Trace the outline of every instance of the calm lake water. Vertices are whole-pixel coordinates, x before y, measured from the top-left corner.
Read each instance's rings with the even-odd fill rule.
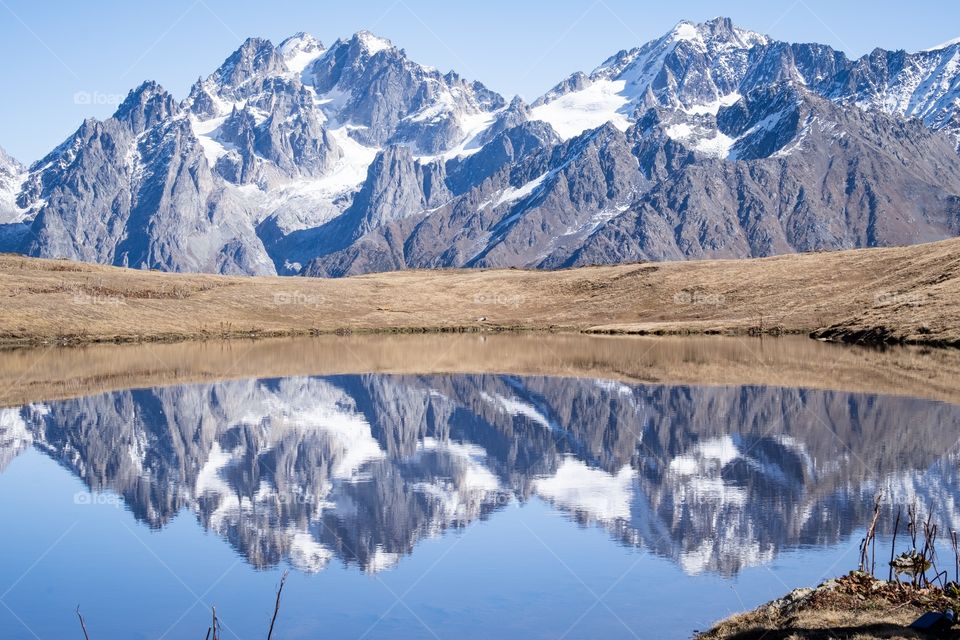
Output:
[[[856,567],[860,539],[878,489],[895,501],[934,504],[947,527],[960,528],[959,406],[925,399],[779,387],[628,384],[601,379],[492,375],[365,375],[239,380],[127,390],[0,410],[0,637],[14,639],[82,637],[74,611],[79,603],[93,638],[202,638],[215,605],[227,638],[265,638],[281,573],[290,570],[275,638],[684,638],[718,619]]]

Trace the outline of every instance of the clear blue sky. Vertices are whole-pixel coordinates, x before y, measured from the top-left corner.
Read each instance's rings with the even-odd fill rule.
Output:
[[[0,55],[5,100],[0,100],[0,145],[26,163],[39,158],[74,131],[84,117],[108,117],[117,98],[145,79],[155,79],[181,99],[197,76],[209,74],[246,36],[259,35],[277,42],[296,31],[311,32],[326,44],[364,28],[389,38],[419,62],[477,79],[503,94],[535,98],[573,71],[592,69],[609,55],[659,36],[681,19],[700,21],[719,15],[731,16],[737,24],[784,40],[824,42],[857,57],[877,46],[917,51],[960,36],[960,5],[932,0],[854,2],[845,0],[727,1],[640,2],[636,0],[488,0],[482,3],[430,0],[353,0],[298,2],[287,0],[171,0],[145,3],[114,0],[69,1],[0,0]],[[75,99],[83,91],[90,100]]]

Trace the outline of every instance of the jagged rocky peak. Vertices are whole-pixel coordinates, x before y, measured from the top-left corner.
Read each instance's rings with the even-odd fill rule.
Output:
[[[153,81],[146,81],[137,88],[131,91],[115,112],[113,118],[118,121],[129,124],[133,132],[138,134],[156,125],[169,119],[178,113],[178,106],[172,95],[157,83]]]
[[[590,73],[575,72],[530,106],[518,98],[509,101],[480,83],[419,64],[387,39],[362,31],[325,47],[309,34],[298,33],[276,45],[251,37],[214,73],[197,81],[179,108],[156,83],[144,83],[107,121],[89,120],[38,164],[17,190],[18,220],[32,223],[28,252],[139,266],[144,247],[167,247],[142,263],[163,268],[271,272],[265,258],[284,273],[303,273],[303,265],[315,264],[314,274],[331,275],[407,267],[492,266],[547,267],[630,260],[760,256],[791,251],[912,243],[957,235],[956,201],[960,196],[960,159],[953,148],[960,139],[960,42],[921,53],[877,51],[853,61],[826,45],[779,42],[718,17],[702,23],[684,21],[646,44],[618,52]],[[218,220],[202,243],[189,231],[193,215]],[[196,175],[192,191],[180,175]]]
[[[403,143],[412,145],[422,154],[430,155],[445,152],[467,142],[492,123],[496,113],[507,105],[505,99],[478,82],[468,82],[454,72],[443,73],[410,60],[404,52],[389,41],[362,30],[350,38],[338,40],[303,73],[304,81],[318,93],[323,110],[332,122],[354,125],[351,135],[364,145],[380,147],[389,144]]]
[[[630,50],[623,50],[608,59],[590,74],[589,79],[596,79],[600,77],[615,78],[626,73],[657,72],[663,66],[675,71],[683,71],[682,65],[692,66],[702,61],[689,55],[699,53],[714,56],[739,50],[748,50],[754,47],[768,44],[771,40],[767,36],[735,26],[730,18],[719,17],[702,23],[682,21],[662,37]],[[634,82],[641,84],[655,80],[655,78],[631,77]],[[674,79],[681,85],[685,79],[681,74]],[[672,54],[677,54],[680,59],[669,59]]]
[[[718,101],[736,94],[750,66],[752,49],[769,44],[769,37],[735,26],[729,18],[717,18],[703,23],[681,22],[662,37],[630,50],[622,50],[609,58],[588,75],[578,71],[557,85],[533,104],[532,118],[548,121],[566,140],[609,121],[624,130],[651,106],[673,109],[702,109],[715,111]]]
[[[23,169],[22,165],[2,147],[0,147],[0,171],[6,171],[14,167],[18,171]]]
[[[377,35],[367,30],[361,30],[354,34],[350,41],[350,45],[362,49],[364,53],[371,56],[385,50],[390,50],[395,48],[392,42],[388,39]]]
[[[200,120],[225,117],[233,111],[234,107],[250,104],[267,113],[277,110],[276,99],[296,94],[302,86],[297,77],[304,67],[323,53],[322,45],[314,38],[306,34],[298,34],[284,41],[276,48],[270,41],[259,38],[250,38],[213,73],[205,79],[201,78],[194,83],[183,105],[194,116]]]
[[[717,17],[699,24],[688,21],[680,21],[666,37],[678,41],[684,41],[725,46],[729,46],[748,49],[754,46],[770,43],[770,38],[762,34],[736,26],[730,17]]]
[[[236,88],[253,78],[281,74],[287,70],[283,57],[269,40],[255,37],[248,39],[232,54],[225,61],[211,77],[216,83],[224,87]]]
[[[531,111],[529,105],[519,96],[515,96],[511,101],[508,106],[498,113],[493,124],[480,135],[477,141],[480,144],[485,144],[493,139],[505,131],[523,124],[531,119]]]
[[[321,93],[325,93],[345,81],[351,80],[359,76],[370,62],[371,58],[384,51],[388,52],[387,57],[405,60],[403,52],[395,48],[389,40],[377,36],[367,31],[361,31],[346,39],[340,38],[317,60],[306,71],[312,78],[308,81]]]
[[[421,163],[416,161],[409,147],[405,145],[390,145],[380,152],[370,166],[366,183],[356,199],[355,208],[363,217],[360,230],[365,231],[389,221],[397,220],[420,213],[438,201],[448,200],[451,195],[445,185],[441,168],[437,163]]]
[[[206,84],[202,78],[198,78],[196,82],[192,85],[188,96],[184,101],[182,106],[195,116],[201,119],[206,119],[214,117],[218,114],[218,106],[211,92],[207,88]]]

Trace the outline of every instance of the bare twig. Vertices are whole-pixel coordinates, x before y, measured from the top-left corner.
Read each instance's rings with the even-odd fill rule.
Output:
[[[899,527],[901,516],[901,507],[898,506],[891,546],[890,568],[888,581],[892,581],[894,575],[893,568],[893,564],[895,556],[896,542]],[[899,575],[898,580],[899,582]]]
[[[916,503],[912,505],[908,505],[907,509],[908,517],[908,531],[911,537],[912,550],[916,552],[917,536],[917,510]]]
[[[878,493],[875,497],[873,513],[873,516],[861,544],[860,551],[860,562],[859,571],[866,572],[869,566],[871,576],[875,571],[875,540],[877,523],[879,518],[882,493]]]
[[[76,613],[79,619],[80,624],[85,638],[85,640],[90,640],[89,634],[88,634],[84,619],[80,611],[79,604],[76,609]]]
[[[272,635],[277,617],[279,612],[282,592],[289,573],[286,571],[282,574],[276,596],[275,606],[268,633],[267,640],[272,640]]]
[[[955,530],[951,532],[951,542],[955,558],[955,582],[960,583],[960,540],[958,540],[958,534]]]
[[[927,520],[923,522],[924,545],[921,555],[924,565],[928,564],[933,567],[936,573],[935,558],[935,542],[937,534],[937,525],[932,523],[932,507],[928,512]],[[921,584],[929,586],[930,582],[926,575],[926,571],[921,572]]]

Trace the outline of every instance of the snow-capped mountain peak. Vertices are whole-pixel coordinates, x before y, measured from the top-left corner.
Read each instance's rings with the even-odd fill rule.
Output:
[[[351,41],[359,44],[368,55],[374,55],[384,50],[394,49],[394,46],[390,40],[376,35],[369,31],[365,30],[361,30],[354,35]]]
[[[683,34],[682,39],[692,41],[706,45],[735,47],[740,48],[750,48],[754,46],[767,44],[771,41],[768,36],[736,26],[729,17],[717,17],[710,20],[697,24],[682,20],[674,29],[672,33],[677,34]]]
[[[279,74],[286,70],[283,58],[271,42],[266,39],[254,37],[247,39],[235,52],[231,54],[211,77],[218,85],[236,88],[253,78],[273,74]]]
[[[683,20],[662,37],[629,51],[624,50],[606,60],[588,76],[582,73],[574,74],[534,103],[533,118],[547,121],[564,138],[569,138],[609,121],[624,131],[634,119],[637,111],[652,106],[695,110],[708,106],[714,111],[719,102],[737,92],[739,83],[749,66],[749,51],[770,43],[768,37],[735,26],[730,19],[722,17],[698,24]]]
[[[657,39],[611,56],[590,73],[576,72],[531,105],[506,99],[478,82],[420,64],[386,39],[364,30],[325,46],[301,32],[277,44],[250,37],[213,73],[197,81],[179,106],[159,85],[147,82],[131,94],[112,119],[85,121],[76,133],[34,166],[27,180],[7,178],[32,228],[14,224],[0,240],[0,250],[182,271],[339,275],[407,267],[486,266],[554,267],[633,260],[764,256],[777,253],[931,241],[959,234],[954,204],[960,196],[960,110],[960,44],[921,53],[877,50],[854,61],[827,45],[779,42],[717,17],[702,23],[682,21]]]
[[[925,52],[932,52],[937,51],[955,46],[960,44],[960,37],[957,37],[930,48],[922,50]]]
[[[173,97],[160,85],[153,81],[146,81],[128,94],[126,98],[119,106],[113,116],[116,120],[129,123],[132,130],[137,133],[144,131],[169,118],[178,112],[178,106]]]
[[[300,73],[311,63],[317,59],[325,50],[323,44],[313,36],[304,32],[299,32],[279,43],[277,48],[281,55],[287,67],[291,72]]]
[[[17,204],[17,196],[27,176],[27,169],[0,147],[0,225],[13,222],[18,222],[23,219],[24,213]]]

